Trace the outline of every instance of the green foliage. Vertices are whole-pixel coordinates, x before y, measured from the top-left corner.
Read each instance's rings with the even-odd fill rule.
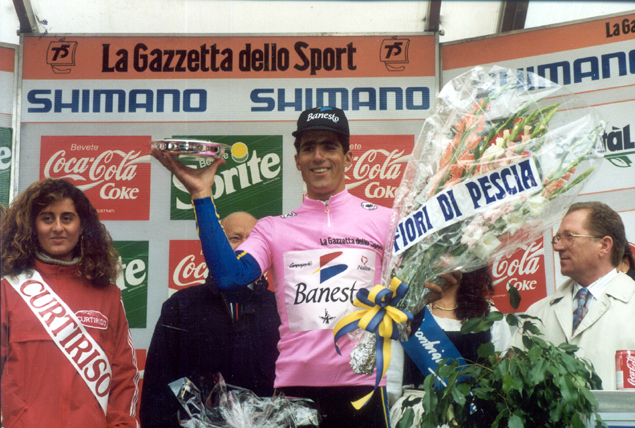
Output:
[[[531,321],[538,318],[525,315],[509,314],[505,316],[497,312],[492,312],[487,317],[470,320],[463,325],[462,333],[483,331],[489,329],[494,322],[504,318],[509,324],[520,329],[526,350],[513,347],[503,356],[494,351],[494,346],[490,343],[482,345],[477,352],[481,360],[459,369],[457,361],[442,360],[435,371],[440,378],[448,378],[447,386],[435,390],[437,379],[435,375],[427,376],[424,383],[425,395],[423,401],[425,411],[421,427],[426,428],[435,428],[446,423],[450,427],[472,428],[477,427],[507,427],[511,428],[538,427],[566,427],[583,428],[588,417],[595,415],[598,427],[606,426],[596,411],[597,403],[590,389],[601,389],[601,381],[590,362],[577,358],[574,354],[578,346],[568,344],[554,345],[540,338],[541,332]],[[514,287],[510,288],[510,300],[515,310],[521,300]]]

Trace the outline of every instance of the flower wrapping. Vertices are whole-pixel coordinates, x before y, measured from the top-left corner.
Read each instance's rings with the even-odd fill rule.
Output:
[[[382,283],[388,284],[393,276],[408,284],[409,290],[397,307],[417,314],[427,303],[428,290],[423,282],[434,282],[438,275],[456,270],[471,271],[487,265],[493,259],[510,254],[520,246],[534,241],[561,219],[602,158],[601,137],[605,124],[581,99],[561,86],[536,75],[494,66],[490,68],[477,67],[457,77],[444,86],[418,138],[395,197],[393,217],[387,247],[393,246],[393,253],[384,259]]]
[[[250,390],[226,384],[222,376],[218,374],[217,383],[204,404],[198,388],[188,378],[183,378],[169,384],[188,417],[182,419],[179,413],[179,425],[185,428],[278,428],[283,427],[290,428],[319,426],[320,416],[311,400],[292,399],[286,398],[282,395],[275,395],[271,397],[258,397]]]

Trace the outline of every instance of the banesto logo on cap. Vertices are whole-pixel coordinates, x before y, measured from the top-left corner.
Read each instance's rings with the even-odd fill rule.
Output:
[[[302,132],[312,130],[326,130],[333,131],[348,137],[350,135],[348,123],[345,113],[339,108],[325,106],[316,108],[308,109],[301,113],[297,123],[297,130],[291,135],[298,137]]]
[[[339,121],[339,116],[338,118],[335,114],[321,113],[309,113],[308,117],[307,118],[307,122],[312,120],[319,119],[325,119],[330,120],[336,123]]]

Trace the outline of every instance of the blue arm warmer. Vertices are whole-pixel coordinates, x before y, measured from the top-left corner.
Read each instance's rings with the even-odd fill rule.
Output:
[[[194,205],[199,237],[201,241],[204,257],[211,276],[220,290],[237,290],[254,281],[262,275],[261,269],[254,257],[245,252],[234,252],[221,226],[219,217],[212,199],[208,197],[194,200]]]

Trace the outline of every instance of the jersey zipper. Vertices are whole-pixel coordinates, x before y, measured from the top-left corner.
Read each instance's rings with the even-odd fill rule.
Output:
[[[331,227],[330,217],[329,200],[325,201],[325,212],[327,216],[327,227]]]

